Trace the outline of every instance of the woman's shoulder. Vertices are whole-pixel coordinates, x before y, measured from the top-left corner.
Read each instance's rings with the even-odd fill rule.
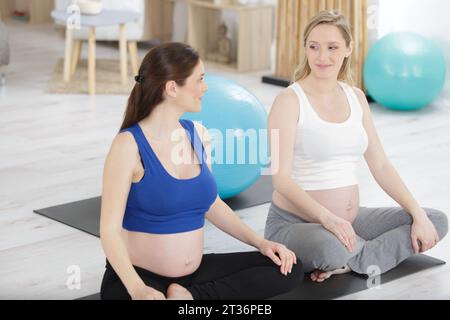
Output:
[[[366,100],[366,96],[363,90],[356,86],[346,81],[342,80],[341,80],[339,81],[338,81],[342,86],[347,88],[350,90],[352,90],[360,101]]]
[[[356,86],[351,85],[345,82],[342,82],[349,88],[354,91],[359,100],[364,101],[362,100],[366,100],[366,95],[363,90]]]
[[[361,89],[359,87],[348,85],[350,89],[354,92],[364,113],[370,113],[370,110],[367,98],[365,92]]]
[[[277,95],[277,99],[288,100],[297,100],[296,98],[297,96],[295,91],[293,87],[297,84],[293,83],[291,85],[285,88]]]
[[[113,140],[111,145],[111,149],[110,153],[123,157],[128,157],[132,158],[138,152],[138,147],[134,137],[132,133],[128,130],[122,130],[115,136]]]
[[[359,99],[364,98],[365,100],[365,96],[366,97],[364,92],[363,91],[363,90],[356,86],[353,86],[344,82],[347,86],[353,90]]]
[[[279,112],[294,111],[298,111],[298,107],[300,102],[295,91],[290,86],[282,90],[276,97],[272,107],[271,112]]]
[[[109,174],[117,174],[117,172],[132,172],[134,169],[136,164],[139,159],[139,154],[138,147],[132,135],[129,131],[120,131],[114,138],[112,142],[108,153],[105,160],[105,171]]]

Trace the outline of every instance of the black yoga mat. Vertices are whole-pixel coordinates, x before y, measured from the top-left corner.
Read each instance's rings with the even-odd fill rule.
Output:
[[[368,289],[368,278],[352,272],[347,274],[336,275],[321,283],[316,283],[311,281],[308,274],[306,275],[304,283],[296,289],[288,293],[282,294],[275,297],[269,300],[329,300],[342,297]],[[427,256],[428,255],[418,254],[404,261],[395,268],[381,275],[379,284],[382,285],[394,280],[434,267],[445,264],[445,262],[438,259]],[[78,299],[79,300],[100,300],[100,294],[97,293],[92,295]],[[377,283],[369,278],[369,283],[373,284]]]
[[[298,300],[322,300],[333,299],[361,291],[367,289],[367,278],[354,273],[334,276],[322,283],[313,283],[307,276],[303,285],[291,292],[274,297],[273,299]],[[89,199],[37,210],[34,212],[55,220],[98,237],[99,233],[100,197]],[[233,198],[225,200],[233,210],[238,210],[270,202],[273,190],[270,176],[263,176],[251,187],[237,196]],[[394,269],[382,275],[380,279],[382,284],[439,265],[445,264],[445,262],[425,255],[420,254],[406,260]],[[80,299],[82,300],[99,300],[99,293],[86,297]]]
[[[34,212],[85,232],[98,237],[99,235],[100,209],[101,197],[96,197],[89,199],[70,203],[36,210]],[[270,176],[262,176],[259,180],[248,189],[236,196],[232,198],[224,200],[233,210],[238,210],[270,202],[273,190],[272,184]]]
[[[423,254],[419,254],[405,260],[395,268],[381,275],[379,283],[376,283],[373,279],[366,276],[360,275],[353,272],[334,276],[322,283],[316,283],[310,280],[308,275],[305,279],[304,284],[298,288],[290,292],[274,297],[273,300],[327,300],[334,299],[362,291],[368,289],[368,279],[370,284],[378,284],[382,285],[389,282],[430,268],[445,264],[446,262]]]

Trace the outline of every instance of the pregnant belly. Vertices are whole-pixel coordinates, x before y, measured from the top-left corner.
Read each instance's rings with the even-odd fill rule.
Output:
[[[203,254],[203,229],[199,229],[194,231],[172,234],[153,234],[124,231],[124,238],[132,264],[163,276],[170,277],[181,277],[192,273],[199,267]]]
[[[353,185],[334,189],[322,190],[306,191],[310,197],[334,214],[352,223],[358,214],[359,206],[359,190],[358,185]],[[279,193],[276,190],[273,195],[273,200],[276,205],[285,210],[296,214],[305,220],[309,220],[306,214],[300,211],[288,200]]]

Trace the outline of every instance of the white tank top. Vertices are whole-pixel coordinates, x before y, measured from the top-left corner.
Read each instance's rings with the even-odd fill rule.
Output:
[[[292,173],[291,177],[305,190],[325,190],[354,185],[358,184],[356,172],[356,165],[368,148],[368,137],[362,123],[363,111],[356,95],[352,88],[343,82],[339,82],[348,100],[351,110],[351,114],[345,122],[339,123],[328,122],[320,118],[311,106],[305,93],[299,84],[295,83],[290,86],[298,96],[300,108],[300,118],[296,132]]]

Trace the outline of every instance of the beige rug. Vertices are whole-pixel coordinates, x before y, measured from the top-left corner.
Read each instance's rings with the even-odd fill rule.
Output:
[[[120,64],[119,60],[107,59],[96,59],[96,94],[114,94],[129,95],[134,85],[134,75],[131,75],[131,65],[128,66],[129,81],[128,81],[127,85],[122,85],[120,78]],[[71,77],[71,81],[68,83],[64,83],[63,78],[63,72],[64,60],[60,59],[56,65],[48,85],[47,92],[64,94],[68,93],[73,94],[88,94],[88,83],[87,60],[83,59],[79,61],[76,71]]]

